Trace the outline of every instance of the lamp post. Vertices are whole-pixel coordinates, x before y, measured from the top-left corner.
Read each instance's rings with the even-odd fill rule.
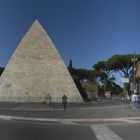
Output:
[[[131,59],[133,63],[134,71],[133,79],[134,81],[134,93],[136,90],[136,62],[137,60],[135,50],[134,52],[134,57]]]

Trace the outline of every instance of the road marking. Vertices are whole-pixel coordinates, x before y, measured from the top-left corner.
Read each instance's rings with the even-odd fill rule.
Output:
[[[90,126],[94,133],[97,139],[98,140],[123,140],[121,137],[116,134],[110,129],[106,126],[104,125],[92,125]]]

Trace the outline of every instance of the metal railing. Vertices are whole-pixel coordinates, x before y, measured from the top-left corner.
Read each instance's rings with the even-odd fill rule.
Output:
[[[56,103],[62,102],[62,98],[60,97],[48,97],[50,98],[46,97],[29,97],[31,96],[27,97],[11,97],[3,96],[1,97],[0,98],[0,102],[16,102],[23,103],[21,102],[32,103],[44,103],[48,104],[52,102],[53,104],[53,102]],[[79,102],[82,100],[73,98],[68,97],[67,102]]]

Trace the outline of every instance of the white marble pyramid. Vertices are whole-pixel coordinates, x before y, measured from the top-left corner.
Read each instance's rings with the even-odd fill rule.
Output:
[[[50,38],[46,32],[37,20],[36,20],[25,35],[24,37],[15,51],[7,65],[0,79],[0,102],[42,102],[46,101],[50,95],[51,102],[60,102],[64,93],[68,98],[68,102],[84,102],[80,94],[63,61]]]

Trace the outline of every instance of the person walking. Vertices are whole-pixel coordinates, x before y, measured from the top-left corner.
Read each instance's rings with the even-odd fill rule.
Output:
[[[137,101],[138,101],[136,93],[132,93],[131,98],[131,105],[132,109],[134,109],[135,110],[137,106]]]
[[[64,94],[62,97],[62,101],[64,109],[65,112],[67,108],[67,96]]]

